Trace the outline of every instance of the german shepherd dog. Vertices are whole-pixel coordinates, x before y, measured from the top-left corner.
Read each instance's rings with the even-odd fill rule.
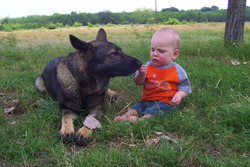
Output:
[[[142,62],[137,59],[127,55],[121,51],[123,50],[113,43],[108,42],[106,33],[104,29],[99,29],[96,40],[89,42],[83,41],[72,35],[69,36],[71,44],[76,50],[76,52],[72,53],[65,57],[58,57],[49,62],[41,75],[36,78],[35,83],[36,87],[42,92],[47,92],[51,94],[56,98],[62,113],[62,121],[60,133],[60,136],[63,142],[70,142],[75,135],[77,145],[87,145],[93,129],[100,128],[101,124],[98,120],[103,114],[103,108],[105,95],[113,96],[116,93],[107,88],[110,78],[118,76],[127,76],[132,74],[141,67]],[[87,112],[88,114],[82,126],[76,134],[74,131],[73,119],[78,115]]]

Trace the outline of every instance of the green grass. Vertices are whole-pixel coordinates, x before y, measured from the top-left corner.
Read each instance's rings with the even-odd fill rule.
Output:
[[[110,104],[108,100],[105,101],[105,115],[101,121],[103,128],[93,132],[90,145],[86,147],[78,147],[74,142],[65,144],[59,139],[60,122],[61,116],[58,106],[54,99],[48,95],[39,93],[34,86],[34,80],[43,70],[46,65],[52,58],[65,55],[74,50],[70,45],[69,41],[58,35],[58,41],[53,38],[42,41],[37,38],[37,42],[24,40],[18,37],[19,32],[0,34],[0,68],[1,72],[0,87],[0,98],[1,102],[0,115],[0,166],[249,166],[249,157],[250,117],[249,88],[250,83],[249,77],[250,33],[249,29],[245,29],[245,46],[224,47],[223,34],[223,29],[206,30],[197,28],[187,30],[178,26],[179,31],[182,39],[180,55],[176,61],[186,70],[191,81],[193,93],[183,100],[180,111],[167,116],[157,117],[133,124],[121,123],[116,124],[112,121],[122,110],[126,110],[128,106],[138,102],[142,92],[141,87],[134,84],[132,76],[113,78],[110,83],[110,88],[119,91],[122,98],[116,103]],[[112,34],[110,40],[121,46],[124,52],[141,60],[145,63],[150,59],[149,55],[150,40],[155,30],[159,28],[147,26],[142,33],[136,26],[133,31],[126,31],[119,28],[107,28],[107,35]],[[156,145],[148,145],[146,141],[156,137],[154,132],[162,132],[166,135],[179,141],[178,145],[163,139]],[[19,102],[14,111],[8,114],[3,113],[4,108],[12,106],[12,99],[18,99]],[[81,128],[84,115],[74,121],[76,129]],[[81,28],[94,37],[97,31],[88,32],[89,28]],[[236,60],[240,62],[240,66],[233,66],[230,60]],[[32,31],[29,33],[40,33]],[[78,36],[85,35],[79,33]]]

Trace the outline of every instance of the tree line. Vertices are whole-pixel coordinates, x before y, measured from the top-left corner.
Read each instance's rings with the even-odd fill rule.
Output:
[[[77,26],[89,26],[89,27],[97,25],[110,25],[139,24],[156,24],[156,18],[155,11],[152,9],[140,8],[142,9],[137,9],[133,12],[129,12],[113,13],[109,11],[102,11],[98,13],[82,13],[72,12],[69,14],[63,14],[55,13],[51,16],[41,15],[33,15],[25,17],[13,18],[5,18],[0,21],[0,30],[5,31],[11,31],[21,29],[27,29],[46,28],[53,29],[58,27]],[[199,10],[189,10],[185,11],[183,10],[179,10],[174,7],[161,9],[163,10],[157,13],[157,18],[158,24],[184,24],[198,22],[226,22],[227,9],[223,9],[219,10],[217,6],[210,7],[204,7]],[[248,5],[246,9],[245,21],[250,21],[250,7]]]

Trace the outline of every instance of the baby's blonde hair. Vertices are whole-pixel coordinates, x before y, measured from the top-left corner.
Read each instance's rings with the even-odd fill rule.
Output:
[[[179,33],[174,29],[172,28],[166,27],[164,28],[163,28],[157,31],[156,33],[160,32],[161,33],[171,33],[173,36],[173,38],[172,42],[174,49],[178,49],[179,51],[180,47],[180,41],[181,41]]]

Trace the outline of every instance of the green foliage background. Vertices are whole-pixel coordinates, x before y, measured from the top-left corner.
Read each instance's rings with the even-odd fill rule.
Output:
[[[39,15],[33,15],[25,17],[15,18],[8,18],[7,21],[0,30],[11,31],[21,29],[33,29],[46,27],[50,29],[58,27],[67,26],[88,26],[90,22],[92,25],[113,24],[119,25],[130,24],[151,24],[155,23],[155,12],[151,9],[138,9],[132,12],[113,13],[109,11],[102,11],[98,13],[82,13],[72,12],[69,14],[63,14],[55,13],[51,16]],[[174,7],[165,9],[157,13],[158,23],[164,23],[168,22],[170,18],[178,20],[179,24],[189,22],[225,22],[227,10],[223,9],[220,10],[214,7],[208,8],[203,8],[199,10],[190,10],[186,11],[182,10],[180,11]],[[245,21],[250,21],[250,7],[246,7],[246,12]],[[2,18],[2,23],[4,20]]]

